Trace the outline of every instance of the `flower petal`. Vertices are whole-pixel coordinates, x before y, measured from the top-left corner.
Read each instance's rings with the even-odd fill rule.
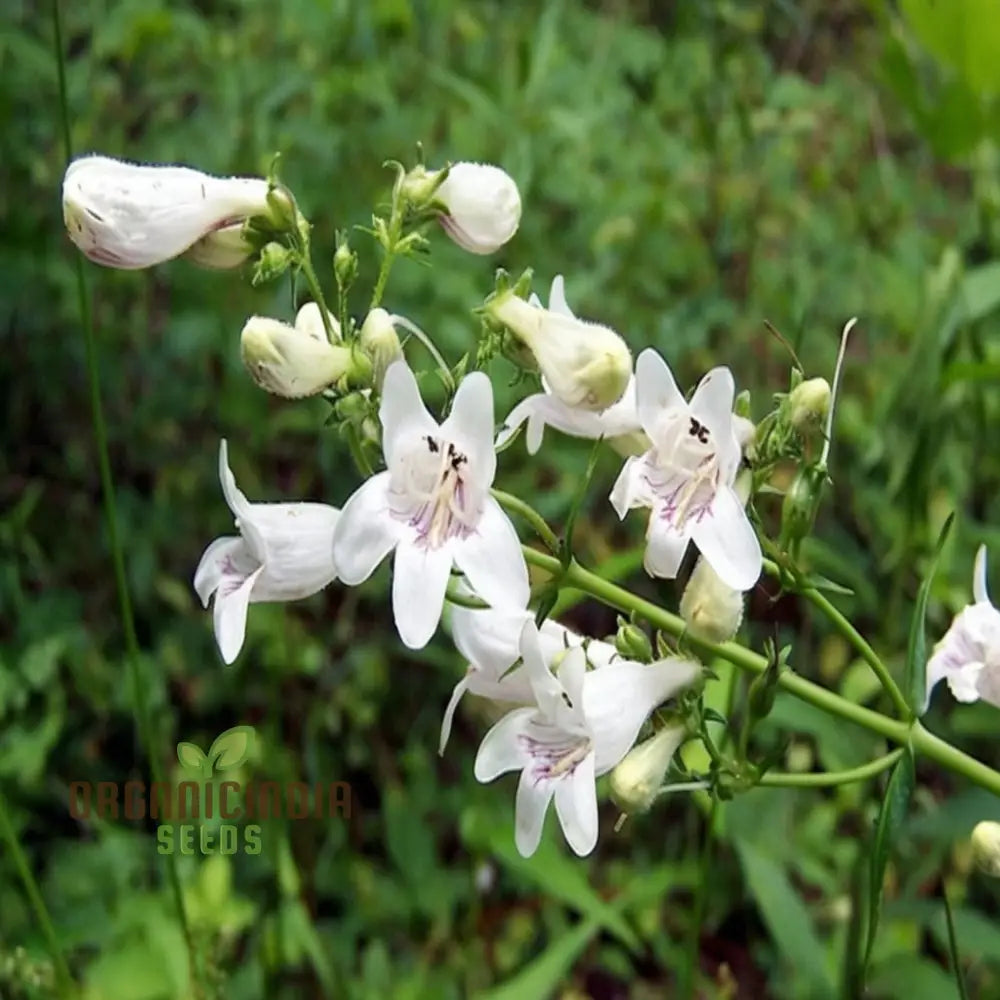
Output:
[[[402,533],[402,525],[390,513],[388,503],[389,472],[381,472],[364,482],[348,500],[341,512],[333,536],[333,560],[341,580],[348,585],[356,585],[366,580],[397,543]]]
[[[466,455],[469,461],[468,468],[477,487],[485,491],[492,485],[496,470],[496,454],[494,446],[494,408],[492,384],[484,372],[473,372],[464,377],[455,394],[450,414],[441,426],[440,433],[444,440],[454,442]]]
[[[242,537],[225,536],[216,539],[206,548],[200,560],[194,576],[193,585],[204,607],[208,606],[212,594],[219,586],[226,571],[227,565],[245,569],[245,576],[260,564],[253,560]]]
[[[762,569],[762,555],[759,542],[742,504],[731,487],[723,486],[718,489],[707,514],[691,523],[691,535],[697,547],[723,583],[735,590],[748,591],[756,584]]]
[[[507,772],[523,768],[528,759],[520,743],[520,738],[525,734],[530,720],[536,713],[536,709],[529,707],[516,709],[503,716],[485,735],[480,745],[474,764],[474,775],[479,783],[486,783]]]
[[[555,783],[555,807],[565,837],[569,845],[578,856],[586,856],[592,852],[597,842],[599,821],[595,779],[595,756],[592,751],[575,768],[573,772]]]
[[[646,432],[655,442],[657,426],[664,410],[682,408],[686,410],[687,404],[676,383],[670,369],[662,357],[653,348],[647,348],[640,353],[637,359],[635,368],[636,390],[636,404],[639,421]]]
[[[427,410],[422,400],[416,380],[405,360],[397,360],[387,368],[383,383],[379,414],[383,429],[383,452],[387,465],[391,466],[396,458],[412,447],[414,439],[426,436],[439,437],[439,426]]]
[[[524,624],[532,616],[525,610],[493,609],[471,609],[456,605],[451,610],[452,636],[455,645],[462,656],[485,676],[494,679],[498,679],[520,658],[519,637]]]
[[[539,416],[540,404],[548,398],[543,392],[525,398],[512,409],[502,424],[495,441],[495,449],[499,450],[513,438],[522,424],[527,420],[526,441],[528,453],[535,454],[540,446],[545,424],[545,420]]]
[[[562,686],[569,701],[569,708],[577,712],[581,711],[583,706],[583,683],[585,678],[587,658],[582,646],[575,646],[566,652],[559,664],[558,673],[558,681]]]
[[[632,456],[627,459],[611,491],[609,499],[620,519],[624,519],[630,509],[653,506],[654,498],[646,475],[647,463],[652,457],[648,452],[640,456]]]
[[[418,546],[409,542],[402,542],[397,546],[393,567],[392,606],[397,629],[404,644],[411,649],[422,649],[435,633],[440,620],[453,560],[450,545],[435,548]]]
[[[470,678],[475,671],[471,668],[465,676],[454,688],[445,711],[440,734],[438,751],[439,755],[443,755],[450,736],[454,714],[462,697],[469,687]]]
[[[465,575],[476,594],[493,607],[522,609],[527,606],[529,595],[529,583],[527,567],[518,537],[510,520],[494,498],[487,495],[474,533],[454,543],[454,562]]]
[[[265,539],[267,551],[265,570],[254,589],[253,602],[298,600],[318,592],[338,577],[333,555],[333,540],[341,512],[336,508],[318,502],[251,504],[255,525]]]
[[[225,499],[236,520],[236,524],[248,544],[253,555],[260,563],[266,562],[266,544],[263,536],[256,526],[253,515],[252,505],[236,485],[235,478],[229,466],[227,441],[223,438],[220,442],[219,461],[219,475]]]
[[[564,279],[562,275],[556,275],[553,280],[550,287],[548,309],[552,312],[572,318],[576,318],[569,306],[566,297]]]
[[[690,538],[688,531],[678,532],[655,508],[650,516],[647,532],[647,542],[644,558],[644,568],[650,576],[668,579],[675,579]]]
[[[529,769],[522,771],[517,791],[515,806],[515,841],[518,852],[525,858],[534,855],[540,841],[547,809],[555,791],[554,783],[550,781],[540,781],[536,783]]]
[[[213,611],[215,633],[220,652],[225,663],[230,665],[236,658],[244,642],[248,607],[252,589],[264,567],[260,567],[240,582],[234,578],[227,577],[216,592]],[[232,589],[226,588],[228,583],[233,583]]]
[[[976,603],[989,602],[987,584],[987,553],[985,545],[980,545],[975,558],[973,584],[973,592]]]

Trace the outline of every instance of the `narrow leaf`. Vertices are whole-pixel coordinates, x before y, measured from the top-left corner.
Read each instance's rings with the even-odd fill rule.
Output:
[[[887,784],[885,795],[875,829],[871,853],[871,864],[869,885],[868,932],[865,953],[861,968],[862,983],[869,963],[874,942],[876,938],[882,903],[884,877],[893,843],[904,819],[915,780],[914,762],[912,752],[909,747],[895,766]]]
[[[929,700],[926,689],[926,611],[931,587],[941,553],[951,529],[955,516],[953,511],[946,520],[940,532],[927,574],[918,592],[911,623],[904,680],[904,694],[914,713],[920,717],[927,709]]]
[[[946,888],[943,888],[942,892],[944,903],[947,925],[949,954],[952,971],[955,977],[960,1000],[969,1000],[963,977],[957,943],[953,913]]]

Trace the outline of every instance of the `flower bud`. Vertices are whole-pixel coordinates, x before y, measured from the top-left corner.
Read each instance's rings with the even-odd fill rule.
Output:
[[[744,594],[726,585],[703,557],[699,557],[681,599],[679,610],[691,635],[715,643],[727,642],[734,637],[741,623],[744,609]]]
[[[342,292],[346,292],[351,286],[356,278],[358,267],[358,254],[352,250],[346,242],[341,242],[337,247],[334,256],[334,272],[338,287]]]
[[[1000,877],[1000,823],[989,821],[984,821],[977,824],[972,832],[971,839],[974,863],[983,873],[995,877]]]
[[[380,391],[386,370],[395,361],[403,358],[403,351],[391,317],[387,311],[381,308],[375,308],[368,313],[360,332],[360,346],[371,359],[374,371],[375,385]]]
[[[609,327],[581,320],[570,314],[555,311],[525,301],[506,291],[488,302],[486,308],[488,315],[503,325],[530,349],[551,392],[567,406],[597,411],[606,409],[622,397],[632,372],[632,356],[623,339]]]
[[[790,423],[801,432],[820,426],[828,414],[831,400],[831,389],[828,381],[820,376],[799,383],[790,393],[787,401]]]
[[[186,167],[139,165],[100,156],[86,156],[70,163],[63,181],[63,213],[70,238],[89,259],[106,266],[124,269],[146,268],[181,255],[208,234],[251,217],[268,214],[268,182],[254,178],[218,178]]]
[[[320,306],[315,302],[308,302],[299,308],[294,324],[296,329],[324,343],[329,339],[323,321]],[[334,341],[338,342],[342,340],[342,333],[339,321],[328,310],[327,314]]]
[[[267,391],[286,398],[298,398],[315,395],[350,372],[352,368],[352,357],[350,348],[330,344],[325,337],[321,340],[300,329],[269,318],[254,316],[247,321],[241,335],[241,356],[254,382]]]
[[[280,277],[291,265],[294,261],[292,250],[275,241],[267,243],[261,250],[254,271],[252,282],[255,285]]]
[[[649,663],[652,659],[652,648],[649,638],[645,632],[635,624],[619,617],[619,628],[616,634],[615,647],[619,654],[626,659]]]
[[[445,178],[433,192],[433,199],[444,209],[440,218],[442,226],[453,241],[468,252],[483,255],[493,253],[509,241],[517,230],[521,214],[521,201],[516,183],[504,170],[492,165],[461,162],[450,167]],[[434,185],[434,174],[429,174],[426,179],[429,185]]]
[[[803,539],[811,532],[818,510],[827,474],[825,464],[814,464],[801,467],[785,495],[782,506],[779,544],[782,550],[794,555]]]
[[[654,736],[633,748],[610,773],[610,789],[613,800],[625,813],[643,813],[649,809],[663,784],[670,762],[686,736],[684,725],[662,727]]]
[[[197,241],[183,254],[183,258],[201,267],[219,270],[232,269],[241,266],[255,251],[255,247],[243,236],[243,223],[240,222],[217,230],[208,234]]]

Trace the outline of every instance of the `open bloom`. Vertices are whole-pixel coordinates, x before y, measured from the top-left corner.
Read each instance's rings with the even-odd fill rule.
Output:
[[[678,389],[669,368],[657,352],[649,348],[641,353],[636,364],[637,404],[640,421],[653,446],[641,456],[628,459],[612,491],[611,502],[621,519],[634,507],[651,507],[644,564],[650,576],[675,578],[689,540],[693,541],[721,581],[735,590],[748,591],[758,579],[762,566],[761,548],[741,501],[733,488],[740,461],[741,447],[733,421],[734,381],[728,368],[716,367],[703,378],[689,404]]]
[[[317,307],[316,317],[320,324],[319,330],[314,330],[311,318],[294,326],[270,318],[255,316],[248,319],[241,333],[241,357],[254,382],[267,391],[285,398],[300,398],[316,394],[351,372],[353,360],[351,349],[339,343],[331,344],[327,339]],[[339,327],[333,328],[339,335]]]
[[[937,644],[927,665],[926,684],[926,696],[928,704],[932,689],[942,679],[946,679],[953,696],[961,702],[973,702],[981,699],[1000,707],[1000,612],[991,604],[986,587],[986,549],[981,545],[976,556],[973,581],[974,602],[958,613],[945,635]]]
[[[443,753],[449,737],[455,711],[465,692],[493,700],[527,703],[533,701],[532,689],[523,666],[515,666],[521,655],[519,637],[526,622],[533,620],[532,613],[524,609],[473,609],[455,606],[451,612],[452,637],[458,650],[468,662],[467,674],[456,684],[443,719],[438,753]],[[612,644],[586,638],[548,618],[538,629],[538,638],[545,662],[552,663],[569,648],[584,647],[589,664],[595,667],[604,666],[619,655]]]
[[[524,624],[520,639],[520,650],[536,704],[510,711],[486,734],[475,759],[475,777],[481,782],[491,781],[502,773],[521,770],[516,799],[515,840],[519,852],[527,858],[537,849],[548,805],[555,798],[556,811],[567,842],[579,856],[592,852],[599,832],[595,778],[611,770],[629,751],[651,710],[697,678],[701,669],[693,662],[674,658],[646,665],[617,659],[596,670],[587,671],[585,650],[577,645],[561,654],[555,676],[546,661],[534,622]]]
[[[414,376],[404,361],[396,361],[386,372],[380,409],[386,470],[371,477],[347,500],[334,536],[334,557],[342,581],[352,585],[363,582],[389,553],[395,550],[392,597],[396,626],[405,645],[419,649],[429,641],[439,622],[452,565],[457,566],[478,596],[494,607],[525,608],[528,597],[528,574],[518,537],[508,517],[489,494],[497,466],[493,442],[493,396],[491,383],[481,371],[466,375],[457,390],[449,417],[439,425],[424,408]]]
[[[468,252],[483,255],[493,253],[509,241],[517,231],[521,215],[521,201],[516,182],[504,171],[495,165],[461,162],[451,166],[445,179],[435,190],[433,198],[445,208],[440,218],[442,226],[453,241]]]
[[[106,266],[124,269],[142,269],[179,256],[216,230],[229,229],[249,217],[269,214],[267,181],[257,178],[218,178],[187,167],[133,164],[101,156],[86,156],[73,161],[66,170],[63,185],[64,220],[71,239],[89,259]],[[240,263],[246,256],[220,254],[219,248],[202,246],[195,251],[196,263],[203,257],[214,266],[229,266],[229,261]]]
[[[336,508],[318,503],[250,503],[237,486],[228,464],[227,445],[225,439],[220,443],[219,474],[224,495],[241,535],[218,538],[207,547],[195,572],[194,586],[205,607],[214,593],[214,628],[220,651],[226,664],[234,661],[243,644],[249,603],[293,601],[309,596],[321,590],[336,578],[337,572],[332,556],[332,536],[340,513]]]
[[[547,390],[571,410],[605,411],[622,398],[631,377],[632,357],[623,339],[609,327],[577,319],[566,302],[562,276],[557,276],[552,283],[548,308],[543,308],[535,295],[527,302],[509,290],[498,295],[487,303],[486,310],[493,319],[508,328],[532,353],[546,383]]]

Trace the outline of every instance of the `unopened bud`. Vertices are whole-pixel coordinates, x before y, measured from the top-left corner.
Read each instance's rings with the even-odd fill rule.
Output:
[[[984,821],[977,824],[972,832],[971,839],[974,863],[984,873],[993,877],[1000,877],[1000,823],[989,821]]]
[[[269,208],[269,218],[275,229],[282,232],[295,230],[298,222],[298,211],[295,199],[290,190],[282,184],[278,183],[269,189],[267,196],[267,201]]]
[[[781,523],[779,543],[783,551],[795,554],[802,540],[810,534],[817,514],[827,474],[825,465],[820,463],[801,466],[782,502]]]
[[[291,251],[286,247],[276,242],[269,242],[262,249],[253,276],[253,283],[258,284],[274,279],[282,275],[291,264],[293,259]]]
[[[815,377],[799,383],[789,394],[787,402],[790,422],[798,431],[803,432],[821,425],[829,412],[831,397],[831,389],[827,380],[821,377]]]
[[[342,293],[346,292],[354,282],[358,268],[358,256],[349,246],[346,242],[341,242],[337,247],[334,256],[334,268],[335,276],[338,286]]]
[[[301,307],[296,315],[294,326],[298,330],[322,342],[327,342],[330,338],[325,327],[320,306],[315,302],[307,302]],[[332,335],[333,341],[338,342],[342,340],[342,333],[338,319],[327,310],[327,317]]]
[[[652,648],[649,638],[645,632],[635,624],[619,617],[619,626],[615,639],[615,647],[622,657],[630,660],[647,663],[652,660]]]
[[[610,789],[613,800],[625,813],[643,813],[649,809],[663,785],[667,771],[676,752],[685,738],[686,730],[683,724],[661,728],[654,736],[633,748],[610,773]]]
[[[609,327],[580,320],[568,312],[558,312],[527,302],[508,291],[493,298],[486,305],[487,314],[506,328],[529,348],[552,393],[567,406],[597,411],[605,410],[621,398],[629,381],[632,370],[632,356],[623,339]]]
[[[726,642],[734,637],[742,621],[744,609],[744,594],[726,585],[703,557],[699,557],[680,602],[680,613],[686,624],[689,632],[695,637],[715,643]]]
[[[352,367],[352,354],[349,348],[330,344],[325,337],[321,340],[297,328],[273,319],[256,316],[247,321],[241,335],[241,356],[248,371],[257,385],[274,394],[287,398],[299,398],[316,394],[348,374]]]
[[[374,371],[375,386],[380,390],[385,373],[390,365],[403,357],[403,351],[390,314],[382,308],[375,308],[369,312],[361,328],[359,344],[371,360]]]
[[[243,235],[244,223],[237,223],[217,230],[204,236],[190,247],[182,256],[198,266],[218,270],[232,269],[240,266],[254,253],[255,248]]]

